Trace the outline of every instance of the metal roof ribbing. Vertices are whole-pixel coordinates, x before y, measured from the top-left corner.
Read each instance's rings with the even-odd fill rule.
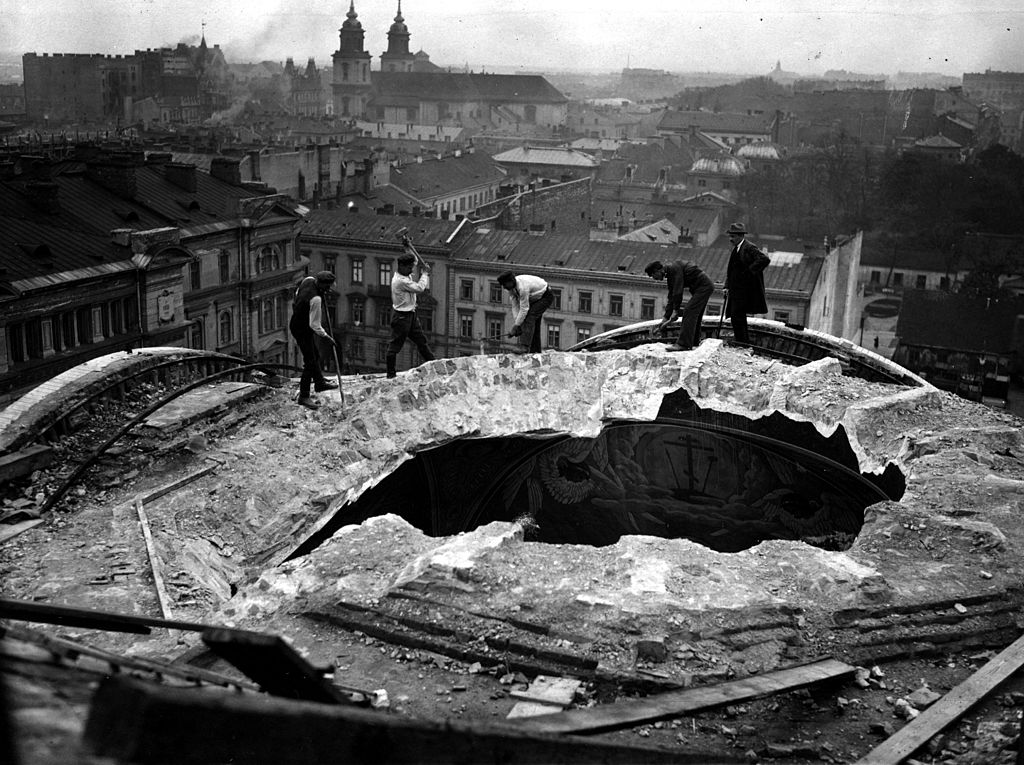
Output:
[[[474,153],[440,160],[426,160],[422,162],[413,162],[392,169],[390,175],[391,184],[403,191],[420,199],[444,195],[457,191],[496,182],[504,178],[505,174],[488,154]]]
[[[195,170],[196,192],[189,192],[167,180],[162,166],[136,167],[137,200],[176,224],[200,224],[237,216],[227,214],[225,202],[227,198],[241,199],[261,196],[254,192],[228,184],[199,171]]]
[[[12,281],[36,278],[46,275],[95,266],[102,262],[101,258],[109,259],[116,256],[109,237],[86,231],[48,225],[35,221],[13,218],[3,218],[0,224],[0,264],[5,270],[3,281]],[[127,248],[124,252],[125,259],[131,256]],[[44,245],[46,250],[32,251]]]
[[[585,153],[566,148],[552,147],[517,147],[493,156],[496,162],[507,164],[547,165],[561,167],[570,166],[588,168],[598,167],[601,163],[596,159]]]
[[[594,276],[616,276],[631,275],[647,279],[643,269],[651,261],[671,262],[677,260],[696,262],[718,285],[724,283],[730,250],[729,246],[716,246],[696,248],[618,240],[614,241],[593,241],[580,236],[546,234],[538,237],[525,232],[486,230],[480,229],[468,237],[455,253],[455,258],[500,265],[512,270],[542,267],[583,271]],[[820,256],[807,255],[798,264],[784,267],[770,266],[765,271],[766,288],[770,290],[809,293],[816,282],[824,261]]]
[[[459,227],[460,222],[427,218],[415,218],[408,216],[369,215],[327,210],[314,210],[309,213],[301,233],[302,238],[346,239],[361,242],[377,242],[388,245],[400,246],[399,230],[407,227],[410,238],[417,247],[428,247],[445,248],[451,246],[446,243]]]

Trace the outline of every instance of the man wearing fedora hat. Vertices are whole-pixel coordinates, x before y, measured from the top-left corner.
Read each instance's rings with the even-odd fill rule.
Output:
[[[732,246],[728,264],[724,290],[726,305],[726,310],[733,328],[734,338],[738,343],[750,344],[746,315],[766,313],[767,309],[763,272],[770,263],[770,258],[755,246],[746,240],[746,229],[743,223],[734,223],[726,231]]]

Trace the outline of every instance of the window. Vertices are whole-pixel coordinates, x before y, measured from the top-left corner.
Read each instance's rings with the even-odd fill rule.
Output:
[[[501,338],[503,334],[504,322],[502,318],[488,316],[487,321],[487,337],[491,339],[497,340]]]
[[[264,298],[260,301],[261,307],[259,321],[259,331],[262,333],[267,333],[280,328],[283,323],[283,313],[282,308],[283,302],[280,295],[276,295]]]
[[[503,298],[502,293],[503,289],[499,283],[495,282],[489,282],[489,301],[493,303],[501,303]]]
[[[390,261],[386,262],[382,262],[378,263],[378,284],[382,286],[390,286],[392,275],[392,265]]]
[[[561,328],[559,324],[547,324],[547,347],[556,349],[560,347],[560,332]]]
[[[76,314],[77,335],[80,343],[88,343],[93,342],[93,330],[92,313],[91,308],[86,307],[78,310]]]
[[[376,361],[380,363],[385,361],[386,354],[386,350],[389,343],[381,341],[377,343],[376,356]]]
[[[364,279],[364,260],[360,258],[356,259],[354,258],[351,263],[351,284],[362,284]]]
[[[881,275],[880,271],[876,270],[871,270],[870,276],[869,283],[874,284],[880,284],[881,280]]]
[[[7,327],[9,357],[12,363],[22,362],[27,360],[26,346],[25,341],[23,324],[14,324]]]
[[[790,321],[791,312],[784,310],[777,310],[773,312],[773,316],[774,320],[785,323]]]
[[[654,318],[655,314],[655,299],[653,298],[646,297],[641,299],[641,303],[640,316],[641,320],[649,320]]]
[[[469,279],[462,279],[460,282],[460,291],[459,295],[461,300],[473,300],[474,286],[473,280]]]
[[[622,317],[623,313],[623,307],[624,297],[621,295],[609,295],[609,315]]]
[[[901,272],[893,272],[893,286],[899,287],[903,285],[903,280],[904,274]]]
[[[926,289],[927,284],[927,280],[926,275],[917,275],[915,278],[915,285],[916,289]]]
[[[387,306],[378,307],[377,316],[377,324],[381,327],[390,327],[392,316],[392,307],[388,304]]]
[[[261,274],[276,270],[280,268],[280,253],[276,246],[271,245],[262,247],[257,257],[256,268],[256,273]]]
[[[432,309],[421,307],[417,307],[417,316],[421,325],[421,327],[424,333],[430,334],[434,332],[433,323],[433,313]]]
[[[553,298],[551,308],[555,310],[562,310],[562,288],[551,288],[552,298]]]
[[[717,317],[721,315],[722,311],[722,305],[715,303],[709,303],[705,311],[705,315]]]
[[[324,270],[331,272],[332,274],[336,274],[336,268],[337,256],[334,254],[324,254],[323,258]]]
[[[578,310],[582,313],[591,313],[592,309],[592,292],[586,291],[580,291],[578,298]]]
[[[351,337],[348,352],[351,357],[359,359],[365,358],[365,350],[364,339],[360,337]]]
[[[225,310],[220,313],[218,323],[218,336],[220,345],[227,345],[233,340],[233,324],[231,311]]]
[[[189,270],[190,288],[193,290],[197,290],[201,289],[201,264],[198,258],[194,258],[189,263]]]
[[[576,342],[578,343],[583,341],[591,337],[592,332],[592,328],[589,326],[577,326],[576,333]]]
[[[357,326],[361,324],[365,324],[365,303],[363,300],[353,299],[350,304],[350,321]]]
[[[190,348],[197,350],[204,350],[204,328],[202,320],[200,319],[194,322],[190,328],[190,333],[189,344]]]
[[[230,254],[222,251],[218,257],[219,276],[221,284],[226,284],[230,282]]]
[[[950,287],[950,281],[948,277],[944,276],[940,278],[940,290],[948,291]]]
[[[465,339],[471,339],[473,336],[473,314],[463,313],[459,317],[459,326],[460,338]]]

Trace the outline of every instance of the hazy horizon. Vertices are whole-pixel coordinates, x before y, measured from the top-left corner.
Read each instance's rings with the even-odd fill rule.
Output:
[[[904,72],[960,77],[965,72],[1024,70],[1024,5],[1017,0],[946,0],[899,2],[837,0],[824,10],[809,0],[693,0],[686,4],[656,0],[634,7],[607,0],[568,0],[555,6],[540,3],[452,0],[441,7],[425,0],[403,0],[400,10],[411,35],[410,51],[425,50],[437,66],[494,71],[534,71],[594,74],[619,72],[626,67],[669,71],[678,74],[765,75],[779,62],[785,71],[816,77],[831,69],[884,77]],[[219,45],[230,63],[289,59],[304,64],[311,56],[320,68],[328,68],[350,1],[314,0],[305,11],[281,0],[253,0],[245,5],[225,0],[102,0],[79,0],[69,7],[65,0],[2,0],[15,6],[1,11],[0,50],[11,53],[93,53],[127,56],[136,50],[198,43],[204,31],[208,45]],[[397,0],[356,0],[354,6],[376,69],[397,9]]]

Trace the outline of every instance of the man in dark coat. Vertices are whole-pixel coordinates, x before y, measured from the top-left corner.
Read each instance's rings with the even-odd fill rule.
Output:
[[[666,266],[657,260],[646,265],[645,272],[657,282],[667,278],[668,296],[663,320],[657,328],[659,332],[678,314],[682,319],[679,336],[675,344],[668,346],[669,350],[689,350],[700,343],[701,322],[705,308],[714,290],[713,283],[697,265],[691,262],[676,261]],[[683,294],[685,288],[689,288],[691,295],[685,306],[681,307]]]
[[[746,344],[750,343],[746,315],[766,313],[767,309],[763,272],[770,263],[770,258],[755,246],[746,240],[746,227],[741,223],[733,223],[727,231],[732,247],[728,264],[724,290],[728,315],[733,328],[735,341]]]

